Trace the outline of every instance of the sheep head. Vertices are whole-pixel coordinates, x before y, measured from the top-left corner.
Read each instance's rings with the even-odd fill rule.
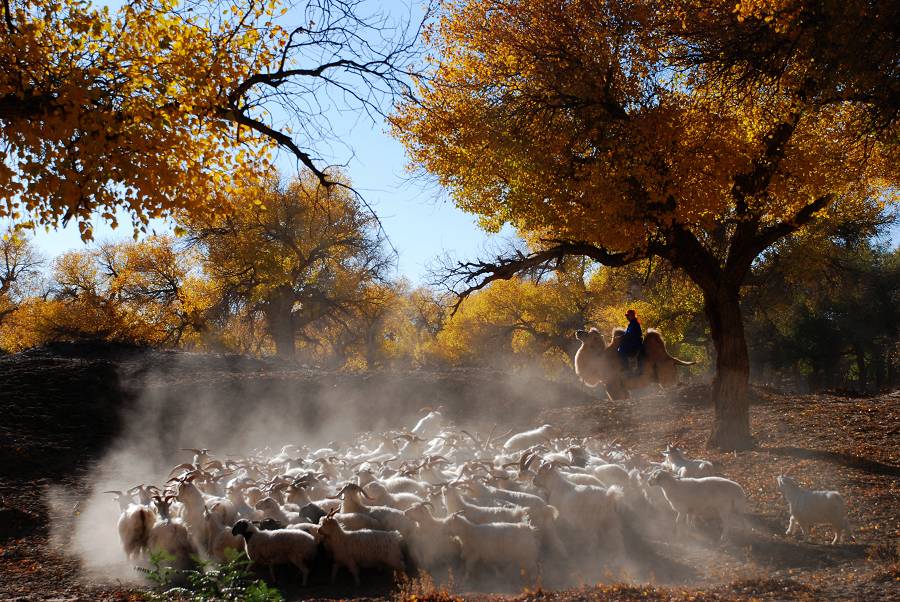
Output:
[[[653,486],[661,486],[660,483],[663,482],[670,482],[675,481],[677,477],[668,472],[664,470],[656,470],[648,477],[646,481],[648,485]]]
[[[780,475],[775,478],[777,484],[777,488],[781,493],[799,488],[798,484],[792,477],[784,475]]]
[[[168,492],[164,495],[154,495],[152,499],[157,508],[160,517],[164,520],[169,520],[170,518],[169,514],[171,502],[176,497]]]
[[[673,457],[677,459],[684,459],[683,451],[679,448],[671,444],[667,444],[666,449],[662,453],[663,456],[668,457]]]
[[[347,483],[343,488],[338,491],[336,495],[332,496],[328,496],[328,499],[339,499],[346,494],[359,495],[363,496],[366,500],[374,501],[360,486],[354,483]]]
[[[434,508],[430,502],[427,501],[414,504],[403,513],[414,520],[421,521],[427,518],[433,518],[433,516],[430,509]]]
[[[243,535],[246,540],[250,538],[255,527],[248,519],[239,519],[233,526],[231,531],[233,536]]]
[[[332,509],[327,515],[323,516],[319,524],[319,528],[316,532],[315,538],[318,543],[341,531],[341,528],[338,522],[334,517],[337,512],[337,509]]]
[[[265,497],[257,502],[254,506],[255,509],[260,510],[272,510],[278,508],[278,504],[273,498],[269,497]]]

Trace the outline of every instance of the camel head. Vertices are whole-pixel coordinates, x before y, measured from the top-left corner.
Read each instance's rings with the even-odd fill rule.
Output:
[[[575,330],[575,338],[581,342],[583,347],[585,347],[600,350],[605,349],[607,345],[604,337],[600,331],[595,328],[591,328],[590,330]]]

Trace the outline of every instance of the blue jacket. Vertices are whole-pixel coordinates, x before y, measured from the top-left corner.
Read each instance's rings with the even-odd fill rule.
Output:
[[[620,342],[617,351],[620,353],[630,355],[636,353],[640,348],[642,344],[642,329],[637,319],[631,319],[624,335],[620,338]]]

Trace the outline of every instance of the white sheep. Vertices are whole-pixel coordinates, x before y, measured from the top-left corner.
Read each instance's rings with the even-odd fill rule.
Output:
[[[416,521],[418,527],[411,535],[408,541],[411,555],[417,567],[432,570],[437,567],[450,563],[459,558],[460,549],[458,540],[449,533],[446,523],[447,518],[442,520],[434,517],[429,508],[430,504],[426,501],[410,508],[405,511],[406,515]]]
[[[697,478],[701,477],[714,476],[715,472],[713,464],[705,460],[692,460],[687,458],[681,449],[668,444],[666,448],[662,453],[666,459],[662,466],[670,469],[672,472],[681,477]]]
[[[129,492],[125,492],[118,490],[110,490],[102,492],[104,493],[113,494],[115,500],[119,505],[120,511],[125,511],[128,507],[134,503],[133,495]]]
[[[584,485],[604,488],[610,485],[592,474],[586,474],[577,472],[561,471],[560,472],[564,478],[577,485]]]
[[[376,529],[382,529],[382,523],[368,513],[336,513],[333,516],[345,530]]]
[[[540,510],[547,506],[547,502],[539,496],[531,493],[498,488],[487,485],[479,481],[467,481],[461,485],[479,501],[484,501],[493,500],[515,505],[530,509],[535,509]]]
[[[415,494],[402,492],[396,493],[391,493],[384,485],[377,481],[373,481],[364,487],[364,491],[372,498],[372,505],[388,506],[401,510],[405,510],[417,503],[424,501],[421,497]]]
[[[743,489],[738,483],[721,477],[683,478],[662,470],[657,470],[647,480],[648,485],[660,487],[672,508],[676,513],[676,530],[679,523],[692,524],[695,517],[700,516],[716,515],[722,520],[722,538],[725,538],[735,522],[744,523],[746,510],[746,496]]]
[[[457,490],[451,486],[446,486],[442,493],[446,509],[450,513],[460,513],[467,519],[476,524],[482,524],[496,522],[520,522],[525,516],[525,509],[517,506],[512,508],[508,507],[491,507],[474,505],[465,501]]]
[[[369,506],[363,503],[363,498],[373,501],[358,485],[349,482],[333,497],[342,497],[341,513],[365,514],[377,520],[383,530],[397,530],[406,536],[410,534],[415,526],[414,522],[407,518],[402,511],[386,506]]]
[[[147,549],[150,554],[162,552],[174,559],[174,567],[181,569],[189,568],[193,562],[192,557],[196,555],[196,550],[186,526],[176,519],[172,519],[169,514],[172,500],[174,496],[167,495],[153,497],[158,510],[159,518],[151,528],[147,538]]]
[[[835,534],[831,544],[836,544],[842,541],[850,529],[846,514],[846,509],[844,499],[838,491],[816,490],[811,490],[801,487],[793,478],[783,475],[776,477],[777,487],[789,505],[790,519],[786,535],[792,535],[798,528],[802,536],[810,531],[813,525],[822,523],[830,525],[834,529]]]
[[[221,515],[216,512],[207,511],[205,516],[207,520],[207,530],[209,535],[209,539],[207,551],[209,557],[220,562],[224,562],[227,559],[226,550],[231,549],[237,551],[242,550],[244,546],[244,539],[239,535],[234,535],[231,528],[223,523]]]
[[[530,508],[526,509],[526,522],[534,526],[538,530],[542,547],[550,552],[560,558],[566,558],[569,554],[568,550],[560,535],[556,525],[559,515],[558,509],[551,505],[546,505],[540,508]]]
[[[632,484],[629,471],[622,466],[617,464],[601,464],[590,467],[592,472],[605,486],[616,485],[625,488]]]
[[[208,546],[207,522],[205,517],[206,505],[204,496],[196,486],[188,480],[182,480],[177,487],[176,499],[184,505],[184,518],[185,524],[197,548],[206,550]],[[230,522],[223,517],[223,522]]]
[[[141,556],[147,549],[150,532],[156,521],[156,516],[152,510],[146,506],[139,504],[129,504],[122,512],[117,524],[118,533],[127,559]]]
[[[415,435],[424,439],[429,439],[434,437],[440,433],[444,426],[443,415],[438,411],[430,411],[427,415],[420,419],[410,432]]]
[[[284,525],[300,522],[301,520],[299,513],[294,512],[291,516],[284,508],[280,506],[276,500],[271,497],[266,497],[255,504],[254,508],[258,511],[262,513],[262,518],[270,518],[275,520]]]
[[[504,449],[508,452],[512,452],[521,451],[542,443],[545,443],[558,434],[558,430],[549,424],[545,424],[540,427],[531,430],[518,433],[510,437],[503,445]]]
[[[243,536],[248,557],[254,562],[261,565],[268,565],[271,579],[275,582],[274,565],[279,564],[292,564],[298,568],[302,575],[302,584],[306,586],[310,570],[309,565],[316,555],[317,547],[315,537],[306,531],[297,529],[281,529],[273,531],[261,531],[251,522],[246,519],[241,519],[235,523],[232,529],[232,535],[239,535]]]
[[[421,497],[427,492],[427,484],[405,476],[395,476],[380,480],[380,484],[388,491],[395,494],[402,493],[407,493],[414,494]],[[358,484],[365,489],[370,484],[377,480],[371,470],[364,469],[357,472]]]
[[[538,530],[526,523],[504,523],[474,524],[459,513],[454,513],[445,522],[450,533],[459,538],[466,577],[471,577],[474,568],[480,564],[487,565],[499,570],[505,567],[513,567],[525,571],[526,575],[536,576],[540,545]]]
[[[558,509],[560,517],[570,529],[580,532],[592,544],[602,534],[612,538],[614,544],[619,545],[621,535],[616,515],[623,496],[622,488],[615,486],[607,488],[585,485],[577,485],[567,480],[554,464],[543,464],[534,478],[535,485],[544,488],[548,493],[548,502]]]
[[[333,562],[331,580],[335,581],[339,569],[342,565],[349,571],[356,584],[360,585],[359,568],[378,568],[382,567],[401,572],[406,571],[402,550],[402,537],[399,532],[363,529],[355,531],[345,531],[333,517],[330,515],[323,518],[318,530],[317,540],[323,542],[327,550],[332,554]]]

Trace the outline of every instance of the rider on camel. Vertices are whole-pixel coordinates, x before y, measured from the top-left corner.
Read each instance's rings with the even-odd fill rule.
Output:
[[[640,368],[640,360],[639,356],[642,346],[642,330],[634,309],[628,309],[625,316],[628,321],[628,325],[626,330],[619,340],[619,345],[617,349],[623,369],[626,371],[630,370],[629,363],[629,359],[633,357],[638,357],[638,371]]]

